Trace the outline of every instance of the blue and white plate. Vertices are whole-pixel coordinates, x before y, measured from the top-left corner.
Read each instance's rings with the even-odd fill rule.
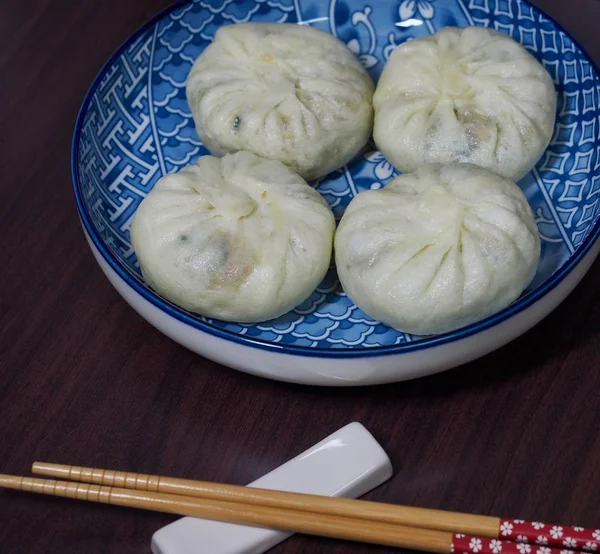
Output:
[[[78,208],[88,240],[103,270],[126,300],[157,328],[193,350],[235,368],[276,379],[315,384],[362,384],[395,381],[440,371],[482,355],[518,336],[551,311],[575,287],[599,251],[600,217],[600,77],[596,67],[578,45],[560,26],[524,0],[329,0],[198,0],[174,5],[145,25],[114,54],[98,75],[84,101],[76,125],[72,156],[73,179]],[[430,338],[399,333],[363,314],[341,290],[333,269],[309,299],[287,315],[263,324],[243,325],[212,320],[188,313],[155,294],[144,282],[128,237],[131,221],[137,206],[163,174],[174,172],[207,152],[197,136],[185,95],[185,80],[194,60],[210,42],[219,26],[246,21],[287,22],[313,26],[331,33],[347,44],[376,80],[393,49],[404,41],[431,34],[445,26],[485,25],[512,36],[542,62],[555,81],[558,94],[558,116],[553,142],[534,170],[519,183],[531,203],[542,239],[542,259],[535,279],[519,300],[503,311],[483,321],[451,333]],[[372,145],[346,167],[315,183],[339,219],[352,197],[362,190],[382,188],[395,174],[395,170]]]

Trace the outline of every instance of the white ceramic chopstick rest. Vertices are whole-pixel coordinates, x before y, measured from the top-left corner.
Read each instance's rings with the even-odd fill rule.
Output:
[[[361,496],[390,478],[392,474],[392,465],[384,450],[369,432],[357,421],[342,428],[303,453],[250,484],[250,486],[276,490],[353,498]],[[261,554],[287,538],[291,533],[206,520],[197,518],[185,517],[157,531],[152,537],[152,553],[157,554]]]

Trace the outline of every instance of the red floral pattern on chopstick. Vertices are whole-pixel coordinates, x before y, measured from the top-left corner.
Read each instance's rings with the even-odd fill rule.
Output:
[[[537,522],[529,522],[521,520],[510,520],[504,519],[500,521],[499,538],[506,540],[542,546],[557,547],[567,553],[571,550],[582,550],[590,552],[600,552],[600,529],[592,529],[580,527],[573,527],[555,524],[548,524]],[[538,554],[551,554],[545,551]],[[537,548],[531,552],[537,554]],[[521,554],[531,554],[527,552]]]
[[[570,550],[562,550],[558,548],[552,548],[547,546],[533,545],[523,542],[512,542],[509,540],[504,540],[476,537],[460,534],[455,534],[453,538],[451,549],[451,553],[456,554],[577,554]]]

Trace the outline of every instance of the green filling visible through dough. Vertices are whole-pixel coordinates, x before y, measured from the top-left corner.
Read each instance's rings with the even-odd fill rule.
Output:
[[[233,121],[233,127],[234,129],[238,129],[240,126],[241,122],[241,118],[240,116],[236,116]]]

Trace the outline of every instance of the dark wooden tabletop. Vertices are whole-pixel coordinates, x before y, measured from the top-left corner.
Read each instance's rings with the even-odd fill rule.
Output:
[[[600,526],[600,288],[600,262],[596,264],[566,302],[524,337],[480,360],[438,376],[389,386],[340,390],[289,385],[256,378],[221,367],[178,346],[150,326],[125,303],[102,274],[85,243],[74,205],[69,167],[71,133],[80,102],[99,68],[115,49],[146,20],[168,4],[168,0],[32,0],[2,0],[0,7],[0,265],[0,473],[26,474],[35,459],[245,484],[274,468],[354,419],[363,423],[383,445],[393,461],[396,475],[369,498],[427,507]],[[152,532],[173,520],[173,516],[10,492],[0,492],[0,554],[148,553]],[[537,4],[553,16],[600,62],[600,0],[537,0]],[[384,553],[392,550],[294,535],[273,553]]]

